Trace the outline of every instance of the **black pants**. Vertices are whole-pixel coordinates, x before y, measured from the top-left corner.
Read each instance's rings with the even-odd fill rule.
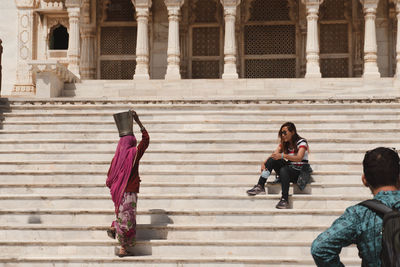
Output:
[[[288,200],[288,195],[290,184],[290,182],[295,183],[296,183],[300,173],[300,170],[296,170],[290,167],[284,159],[274,160],[273,158],[269,158],[266,163],[265,166],[268,171],[272,172],[272,170],[276,170],[275,171],[279,176],[281,182],[282,192],[282,197],[286,200]],[[266,179],[260,176],[258,184],[259,184],[263,187],[265,186],[266,180]]]

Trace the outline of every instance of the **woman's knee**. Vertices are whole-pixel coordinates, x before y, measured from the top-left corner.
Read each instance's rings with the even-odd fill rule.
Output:
[[[279,176],[282,182],[286,182],[290,181],[290,171],[288,166],[285,166],[280,169],[280,171]]]

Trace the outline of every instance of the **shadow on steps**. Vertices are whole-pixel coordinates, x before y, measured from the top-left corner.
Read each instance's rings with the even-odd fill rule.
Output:
[[[138,244],[134,247],[128,250],[136,256],[152,255],[152,249],[151,242],[145,242],[143,243],[139,241],[161,240],[166,240],[168,236],[168,229],[166,226],[169,224],[173,224],[173,220],[168,216],[167,211],[160,209],[150,209],[151,216],[151,220],[150,224],[142,224],[138,225],[137,230],[137,236]]]

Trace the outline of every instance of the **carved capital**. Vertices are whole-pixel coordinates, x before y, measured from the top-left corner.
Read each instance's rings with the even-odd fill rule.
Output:
[[[180,8],[184,3],[184,0],[164,0],[164,2],[167,7],[168,8],[172,7],[176,7]]]
[[[236,10],[237,10],[236,6],[224,6],[224,15],[227,16],[236,16]]]
[[[136,9],[141,8],[145,8],[149,9],[152,5],[152,0],[131,0]]]
[[[360,0],[361,4],[363,5],[364,11],[365,13],[366,9],[370,9],[372,12],[372,9],[375,9],[375,13],[378,5],[379,0]]]
[[[322,4],[324,0],[301,0],[304,5],[309,6],[320,6]]]
[[[240,4],[241,0],[220,0],[221,4],[225,7],[232,6],[236,7],[237,6]]]

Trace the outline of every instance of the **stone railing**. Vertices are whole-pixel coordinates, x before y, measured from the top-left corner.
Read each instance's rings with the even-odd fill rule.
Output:
[[[79,82],[79,78],[78,78],[63,65],[56,61],[48,61],[34,60],[27,63],[31,68],[36,88],[36,97],[44,98],[55,97],[61,96],[64,88],[64,83],[74,83]]]
[[[2,54],[3,52],[2,41],[0,38],[0,92],[1,92],[2,72]]]

